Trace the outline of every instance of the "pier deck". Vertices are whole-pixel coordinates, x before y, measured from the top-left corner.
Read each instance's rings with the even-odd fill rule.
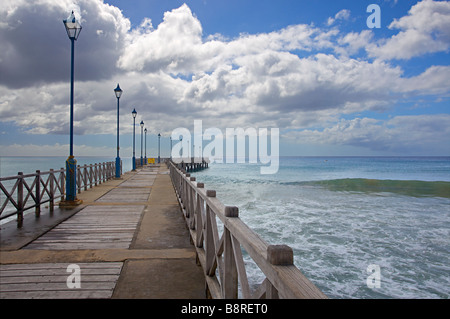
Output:
[[[23,228],[17,229],[14,222],[2,226],[0,254],[0,298],[97,298],[174,299],[179,298],[200,299],[205,297],[205,278],[201,267],[196,264],[196,250],[190,243],[189,233],[166,166],[162,164],[145,167],[125,174],[122,179],[110,181],[83,192],[77,196],[83,200],[83,204],[73,209],[56,208],[52,214],[44,214],[38,219],[33,217],[25,218]],[[80,268],[79,287],[69,288],[68,281],[75,283],[68,265],[76,264]]]

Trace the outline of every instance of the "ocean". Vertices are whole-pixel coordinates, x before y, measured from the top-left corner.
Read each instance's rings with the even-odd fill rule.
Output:
[[[210,164],[209,168],[192,174],[209,189],[215,189],[218,197],[224,204],[238,206],[240,218],[270,244],[286,244],[294,249],[294,264],[320,289],[330,298],[450,298],[450,157],[281,157],[278,174],[260,175],[260,164]],[[65,157],[0,157],[0,177],[16,175],[19,170],[29,174],[38,169],[42,171],[64,167]],[[265,277],[249,257],[244,253],[247,272],[251,286],[256,287]],[[77,162],[82,165],[115,160],[113,158],[79,157]],[[131,158],[123,158],[124,172],[131,170]],[[373,286],[373,267],[376,266],[378,285]]]
[[[450,298],[450,157],[281,157],[278,174],[261,176],[259,164],[211,164],[209,169],[192,174],[209,189],[215,189],[218,197],[224,204],[239,206],[239,217],[270,244],[286,244],[293,248],[295,265],[320,289],[330,298]],[[254,287],[265,278],[247,255],[245,259],[249,280]],[[378,270],[379,285],[374,288],[372,270],[375,264]]]

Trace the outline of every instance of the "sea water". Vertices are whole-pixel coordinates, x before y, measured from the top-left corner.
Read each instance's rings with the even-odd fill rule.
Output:
[[[330,298],[450,298],[450,157],[384,158],[352,157],[281,157],[279,173],[272,175],[261,175],[259,165],[241,164],[211,164],[209,169],[194,174],[199,182],[204,182],[207,189],[215,189],[218,197],[224,204],[238,206],[240,218],[270,244],[286,244],[293,248],[295,265],[320,289]],[[247,255],[245,261],[251,287],[256,287],[265,277]],[[378,266],[380,282],[377,287],[367,284],[373,265]]]

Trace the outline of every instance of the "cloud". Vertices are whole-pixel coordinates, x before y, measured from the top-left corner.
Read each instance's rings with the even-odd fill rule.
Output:
[[[446,114],[440,114],[436,115],[404,116],[398,116],[388,120],[380,120],[368,118],[357,118],[349,120],[342,119],[334,125],[323,130],[308,130],[286,133],[285,138],[290,139],[294,139],[306,144],[341,145],[348,145],[361,147],[377,151],[399,153],[406,155],[417,154],[442,154],[442,145],[448,144],[448,136],[450,136],[450,115]]]
[[[71,1],[37,0],[30,1],[7,1],[0,9],[0,41],[2,48],[0,52],[0,84],[9,88],[19,88],[43,85],[67,80],[70,75],[70,42],[65,31],[62,20],[67,17],[72,9],[76,11],[76,16],[81,19],[83,29],[75,46],[76,68],[76,74],[77,80],[96,80],[108,78],[116,72],[116,62],[122,52],[121,42],[130,28],[130,23],[128,19],[124,18],[118,8],[107,5],[100,1],[79,0],[75,6]]]
[[[390,38],[382,40],[377,44],[373,44],[366,48],[370,56],[387,60],[396,59],[408,59],[430,53],[439,52],[448,52],[450,45],[450,1],[441,1],[423,0],[412,7],[407,16],[394,20],[388,27],[393,30],[397,29],[401,31]]]
[[[341,117],[356,116],[364,111],[387,112],[398,102],[411,97],[430,95],[436,98],[448,97],[450,82],[449,67],[440,65],[430,66],[420,75],[405,78],[402,68],[387,60],[392,56],[405,57],[406,46],[398,43],[400,51],[392,54],[390,47],[410,30],[417,30],[434,16],[439,21],[446,16],[445,10],[437,11],[434,1],[422,1],[412,8],[409,15],[393,22],[391,27],[401,30],[399,35],[379,41],[372,30],[344,33],[338,27],[322,28],[304,24],[294,25],[267,33],[243,34],[231,39],[216,35],[205,35],[200,21],[186,4],[165,13],[163,21],[155,27],[150,19],[144,19],[137,28],[131,29],[130,22],[118,9],[99,0],[80,0],[75,7],[81,19],[83,30],[76,44],[75,85],[75,134],[115,134],[117,111],[113,90],[119,82],[124,92],[120,102],[120,134],[132,132],[131,110],[136,107],[139,122],[143,120],[150,133],[167,135],[176,127],[191,127],[195,119],[203,119],[204,127],[276,127],[298,131],[301,136],[317,143],[333,142],[332,133],[337,133],[334,142],[380,149],[395,149],[386,136],[395,133],[406,138],[412,119],[398,119],[388,123],[366,118],[340,122]],[[32,134],[68,134],[69,108],[69,71],[70,46],[62,22],[74,5],[69,1],[41,0],[36,2],[8,1],[0,10],[0,118],[4,121],[14,122],[22,131]],[[433,41],[445,42],[448,31],[441,28],[441,24],[431,23],[421,34],[432,36]],[[342,10],[335,15],[334,20],[350,19],[350,11]],[[412,50],[412,56],[419,55],[424,52]],[[39,23],[38,29],[31,29],[32,23]],[[421,18],[415,22],[410,17]]]
[[[336,22],[336,20],[348,20],[350,17],[350,10],[344,9],[340,11],[333,17],[335,18],[329,17],[327,21],[327,25],[330,26]]]

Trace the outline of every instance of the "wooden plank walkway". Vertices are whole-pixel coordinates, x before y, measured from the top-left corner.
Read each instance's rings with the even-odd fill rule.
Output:
[[[0,258],[0,298],[131,298],[193,298],[197,299],[205,297],[205,281],[201,267],[197,266],[195,260],[195,250],[189,241],[189,234],[165,165],[155,165],[124,174],[123,179],[108,182],[81,193],[78,197],[83,200],[83,205],[76,214],[56,225],[50,230],[45,229],[39,238],[32,238],[24,245],[15,249],[3,247],[3,237]],[[73,274],[68,266],[74,264],[80,267],[80,287],[73,287],[66,281]],[[39,227],[38,219],[35,227]]]

